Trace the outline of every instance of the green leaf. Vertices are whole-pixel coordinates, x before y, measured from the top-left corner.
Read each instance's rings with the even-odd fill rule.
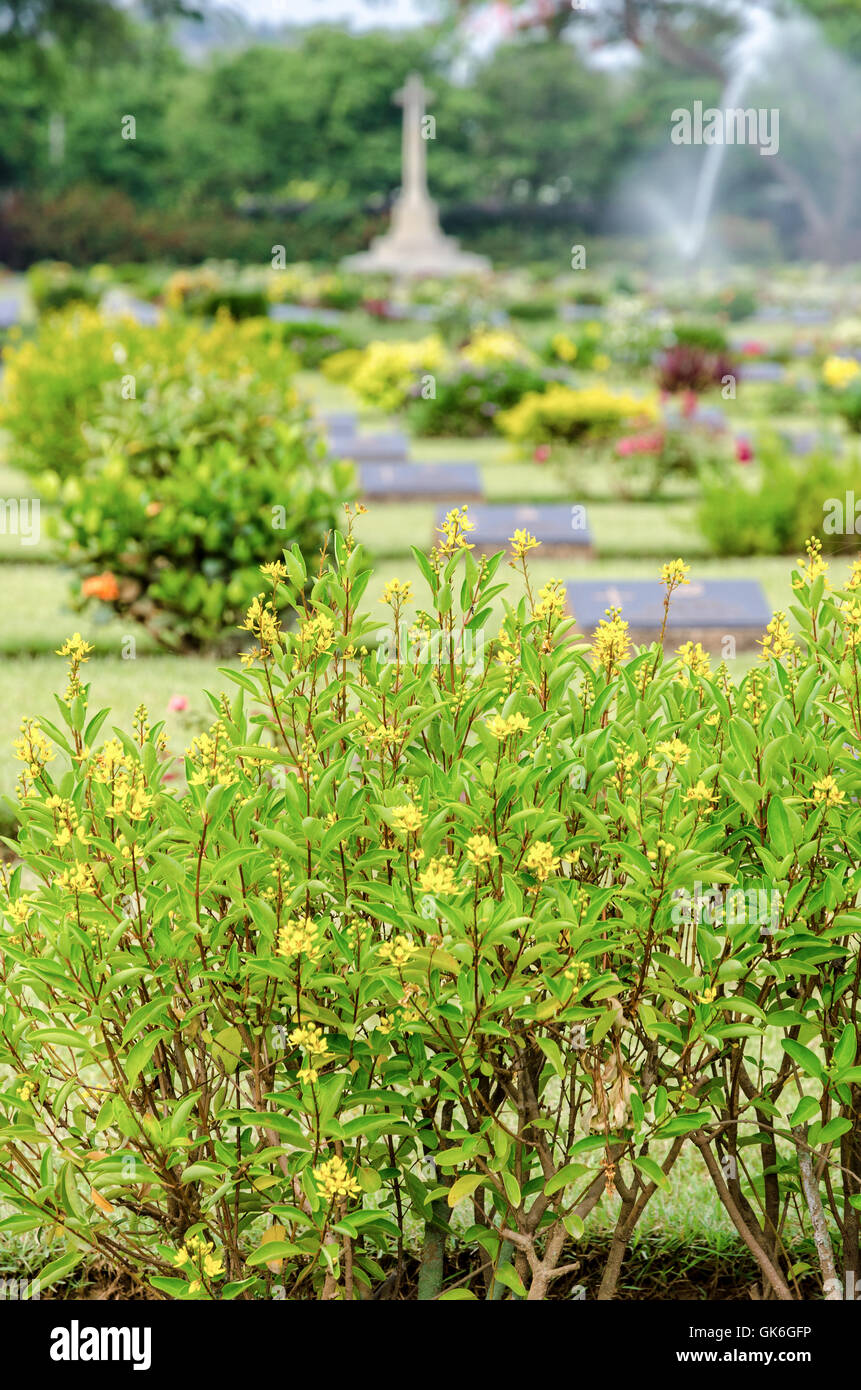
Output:
[[[210,1050],[214,1058],[223,1068],[227,1072],[234,1072],[239,1065],[243,1046],[242,1037],[238,1029],[232,1026],[227,1026],[214,1035]]]
[[[519,1297],[525,1299],[527,1295],[527,1291],[521,1279],[513,1265],[507,1263],[498,1267],[494,1274],[494,1280],[509,1288]]]
[[[790,1119],[790,1125],[794,1127],[806,1123],[820,1113],[820,1102],[812,1096],[803,1096],[797,1105]]]
[[[806,1074],[811,1076],[820,1081],[824,1080],[824,1071],[821,1063],[814,1053],[808,1048],[791,1039],[783,1039],[781,1044],[784,1050]]]
[[[634,1166],[652,1182],[669,1191],[670,1185],[668,1178],[664,1173],[657,1161],[648,1156],[641,1156],[633,1159]]]
[[[140,1074],[150,1061],[157,1045],[165,1035],[165,1030],[159,1029],[145,1035],[131,1049],[126,1060],[126,1074],[128,1082],[130,1088],[134,1086]]]
[[[465,1174],[456,1180],[449,1190],[447,1199],[449,1207],[454,1207],[460,1200],[471,1195],[476,1189],[487,1181],[486,1176],[479,1174]]]
[[[832,1119],[824,1126],[818,1123],[811,1125],[808,1134],[808,1142],[813,1149],[821,1144],[829,1145],[852,1128],[849,1118],[838,1116]]]

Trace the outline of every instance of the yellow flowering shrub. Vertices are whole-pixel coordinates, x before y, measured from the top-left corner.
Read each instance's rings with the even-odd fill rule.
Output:
[[[554,382],[541,392],[527,392],[518,404],[498,415],[497,423],[502,432],[514,442],[576,441],[586,437],[604,437],[615,433],[629,422],[653,422],[659,418],[657,398],[652,395],[639,397],[628,392],[615,391],[604,385],[574,388]]]
[[[251,320],[238,324],[225,315],[208,324],[166,318],[158,326],[144,326],[129,318],[106,318],[95,308],[77,304],[65,310],[41,317],[34,336],[3,348],[4,373],[0,387],[0,426],[9,436],[9,463],[29,473],[63,478],[79,474],[98,447],[92,436],[125,419],[143,425],[138,404],[155,385],[178,384],[186,394],[208,376],[246,388],[252,380],[282,390],[296,363],[281,344],[277,329],[265,320]],[[210,431],[217,428],[224,437],[233,415],[223,399],[220,416],[213,415]],[[162,438],[176,437],[176,429],[162,428]],[[134,453],[134,432],[124,441]]]
[[[795,1251],[825,1210],[830,1231],[860,1206],[861,1154],[852,1135],[861,1093],[858,1035],[861,860],[861,715],[856,572],[841,590],[814,546],[796,573],[791,628],[776,614],[753,670],[737,680],[698,646],[633,648],[622,612],[612,612],[589,646],[556,601],[553,583],[536,596],[524,537],[514,564],[526,574],[526,597],[506,595],[498,557],[475,556],[461,511],[449,514],[436,546],[372,613],[361,606],[370,567],[348,528],[311,584],[298,546],[268,564],[248,616],[246,660],[183,755],[140,707],[127,730],[90,705],[99,665],[79,633],[61,648],[68,669],[58,722],[27,716],[20,733],[17,862],[0,870],[0,1202],[16,1233],[51,1232],[46,1288],[92,1257],[167,1299],[359,1299],[407,1270],[420,1299],[548,1298],[599,1217],[624,1246],[658,1188],[685,1201],[679,1156],[696,1158],[757,1262],[761,1287],[780,1300],[799,1298],[801,1264],[825,1292],[852,1267],[853,1243]],[[373,640],[410,584],[435,643],[394,654]],[[482,666],[463,655],[466,631],[486,634]],[[274,589],[290,590],[296,621],[280,624]],[[668,604],[688,570],[677,560],[663,574]],[[620,1265],[607,1259],[600,1296],[613,1298]]]
[[[414,341],[372,341],[359,355],[347,378],[350,385],[364,402],[381,410],[393,411],[402,407],[413,389],[417,387],[423,374],[437,372],[444,367],[448,359],[448,353],[439,335],[429,335],[423,339]],[[337,372],[336,379],[344,379]]]

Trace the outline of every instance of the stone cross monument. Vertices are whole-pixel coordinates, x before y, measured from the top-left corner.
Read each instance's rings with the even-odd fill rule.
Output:
[[[368,251],[348,258],[343,264],[350,269],[390,273],[401,276],[442,276],[475,273],[490,268],[486,258],[461,251],[456,240],[445,236],[440,227],[437,209],[427,189],[425,136],[423,129],[426,102],[430,95],[420,75],[413,73],[408,77],[402,90],[394,98],[403,108],[402,161],[402,186],[393,208],[390,231],[374,240]]]

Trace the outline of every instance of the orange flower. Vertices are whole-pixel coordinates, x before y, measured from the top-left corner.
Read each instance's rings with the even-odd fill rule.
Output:
[[[119,588],[115,576],[110,572],[103,573],[86,578],[82,584],[82,596],[87,597],[95,597],[104,601],[113,601],[119,597]]]

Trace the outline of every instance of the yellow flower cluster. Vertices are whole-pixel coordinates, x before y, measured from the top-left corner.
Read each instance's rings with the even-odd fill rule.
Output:
[[[289,1035],[289,1040],[294,1046],[302,1048],[312,1059],[319,1060],[326,1056],[328,1050],[325,1036],[321,1028],[312,1023],[300,1025],[293,1029]]]
[[[303,954],[312,962],[319,957],[322,947],[318,927],[311,917],[307,915],[303,918],[283,924],[278,933],[277,954],[287,960]]]
[[[673,740],[656,743],[656,751],[666,757],[672,764],[686,764],[691,748],[676,736]]]
[[[54,823],[55,829],[54,846],[61,849],[71,843],[73,837],[82,843],[86,843],[86,833],[84,827],[79,822],[77,809],[72,802],[57,795],[53,795],[46,800],[46,807],[54,812]]]
[[[567,601],[564,584],[558,580],[551,580],[540,589],[537,602],[533,610],[533,618],[538,621],[552,620],[560,618],[564,615]]]
[[[259,641],[259,647],[247,653],[242,653],[242,663],[247,666],[252,664],[255,659],[268,659],[271,655],[273,646],[281,641],[281,627],[279,619],[272,602],[261,593],[252,600],[240,629],[251,633]]]
[[[420,373],[433,373],[444,367],[447,361],[447,352],[439,335],[431,335],[423,339],[411,342],[394,342],[372,341],[357,358],[350,385],[363,400],[385,411],[397,410],[404,404]]]
[[[515,559],[522,559],[527,553],[541,544],[537,539],[524,529],[515,529],[514,535],[508,539],[512,554]]]
[[[707,678],[711,676],[711,667],[709,655],[699,642],[687,641],[675,652],[679,660],[679,668],[675,675],[675,680],[686,688],[690,685],[690,676],[699,676]]]
[[[700,778],[696,784],[689,789],[684,798],[685,802],[692,802],[710,804],[717,802],[718,798],[716,794],[710,792],[704,781]]]
[[[107,817],[123,817],[133,821],[142,819],[153,804],[153,796],[147,791],[141,768],[129,769],[123,768],[118,773],[111,787],[112,800],[110,807],[104,812]]]
[[[455,508],[447,513],[441,526],[436,529],[443,538],[434,548],[433,557],[448,558],[459,550],[473,548],[466,539],[467,534],[475,529],[475,524],[469,520],[467,506]]]
[[[840,789],[833,775],[827,775],[813,784],[814,792],[813,801],[823,803],[828,807],[842,805],[845,800],[845,792]]]
[[[408,834],[417,834],[421,831],[423,824],[423,818],[420,811],[410,803],[405,805],[396,807],[391,810],[391,816],[397,830],[402,833]]]
[[[608,676],[630,655],[631,645],[628,633],[629,623],[621,618],[621,608],[613,607],[606,610],[607,618],[601,619],[594,635],[591,656],[594,669],[605,669]]]
[[[481,367],[528,360],[530,354],[514,333],[498,329],[484,329],[474,334],[469,341],[461,350],[461,357],[470,364]]]
[[[239,780],[239,774],[235,766],[229,759],[224,750],[229,747],[229,739],[223,721],[218,720],[211,726],[209,731],[196,736],[186,751],[186,756],[192,763],[195,770],[189,778],[189,785],[230,786]]]
[[[201,1270],[206,1278],[217,1278],[223,1273],[224,1269],[221,1257],[214,1254],[214,1245],[200,1236],[190,1236],[178,1252],[174,1261],[175,1265],[180,1268],[192,1264]],[[200,1286],[200,1281],[193,1281],[191,1288],[195,1292]]]
[[[556,333],[551,339],[551,350],[560,361],[570,363],[576,360],[578,353],[578,345],[564,333]]]
[[[777,659],[797,651],[797,643],[789,628],[785,611],[777,611],[774,615],[768,625],[765,636],[760,643],[762,650],[759,658],[765,662],[771,658]]]
[[[408,963],[415,954],[418,948],[405,935],[397,934],[390,940],[382,943],[379,949],[379,954],[382,959],[386,960],[396,968],[400,968]]]
[[[569,964],[565,969],[563,973],[565,979],[576,986],[586,982],[591,978],[592,971],[590,965],[586,962],[575,962]]]
[[[520,637],[519,633],[513,636],[503,627],[499,632],[497,640],[499,645],[496,654],[496,660],[509,671],[518,666],[520,661]]]
[[[305,622],[300,629],[299,636],[300,642],[310,644],[313,655],[321,655],[330,650],[334,642],[334,624],[326,613],[319,613],[313,618]]]
[[[47,763],[53,760],[56,755],[41,728],[38,720],[25,718],[20,726],[21,737],[15,740],[13,744],[17,758],[25,763],[31,777],[35,779],[42,773]]]
[[[487,721],[487,728],[492,735],[500,741],[518,733],[526,733],[529,729],[529,720],[522,714],[517,712],[507,717],[496,714],[490,716]]]
[[[466,845],[466,856],[469,862],[476,866],[482,866],[488,864],[495,858],[500,856],[500,851],[492,839],[486,834],[469,836]]]
[[[281,561],[274,561],[260,565],[260,572],[271,581],[274,589],[279,584],[285,581],[287,577],[287,572],[286,565]]]
[[[822,541],[816,537],[811,537],[806,542],[805,546],[807,557],[807,561],[801,558],[796,561],[801,571],[801,575],[793,575],[793,588],[802,583],[812,584],[819,576],[827,573],[829,567],[822,557]]]
[[[77,863],[60,874],[57,882],[60,887],[67,889],[74,894],[94,891],[96,885],[95,878],[92,868],[84,863]]]
[[[686,564],[679,558],[662,566],[660,580],[670,594],[677,588],[690,583],[687,576],[690,570],[690,566]]]
[[[386,583],[380,602],[393,607],[399,607],[412,601],[413,595],[412,583],[394,578]]]
[[[844,630],[847,643],[852,647],[861,644],[861,604],[857,601],[850,601],[843,606],[842,611],[845,626]]]
[[[543,882],[559,867],[560,860],[554,853],[552,845],[546,841],[535,841],[530,847],[524,860],[525,866]]]
[[[2,911],[8,921],[19,927],[25,925],[32,913],[37,901],[31,896],[23,895],[14,900],[10,900],[2,907]]]
[[[314,1169],[314,1175],[322,1195],[331,1202],[340,1197],[347,1198],[360,1196],[361,1188],[357,1179],[351,1175],[344,1159],[335,1155]]]
[[[822,369],[822,378],[826,385],[835,390],[843,390],[849,385],[854,382],[861,372],[861,366],[855,359],[832,355],[827,358]]]
[[[82,638],[80,633],[76,632],[71,638],[67,639],[61,648],[57,650],[55,654],[68,658],[69,662],[69,672],[67,688],[64,695],[64,700],[68,704],[83,693],[83,688],[80,682],[79,675],[80,666],[88,661],[90,653],[95,649]]]
[[[447,858],[434,858],[429,863],[419,874],[419,882],[422,889],[430,894],[447,895],[456,891],[456,884],[453,866]]]

